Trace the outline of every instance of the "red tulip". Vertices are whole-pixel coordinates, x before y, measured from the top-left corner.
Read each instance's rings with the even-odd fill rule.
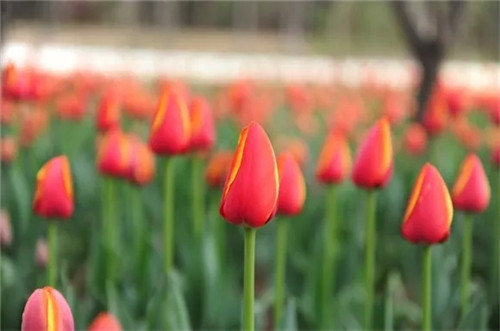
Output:
[[[0,210],[0,241],[1,247],[9,247],[12,241],[12,233],[10,217],[7,211],[3,210]]]
[[[465,111],[468,106],[468,102],[469,102],[467,94],[465,90],[457,88],[453,89],[447,90],[446,96],[449,113],[454,117],[458,117],[460,115]]]
[[[233,154],[231,151],[223,150],[214,154],[210,159],[207,165],[205,173],[205,178],[208,184],[212,187],[216,188],[223,187],[226,178],[232,162]]]
[[[73,93],[61,97],[57,103],[57,112],[59,117],[63,119],[70,120],[75,120],[77,121],[82,119],[85,114],[85,111],[87,104],[86,96],[77,93]]]
[[[74,331],[74,323],[72,313],[65,299],[56,289],[47,286],[41,289],[35,290],[28,299],[23,312],[21,330],[24,331]]]
[[[200,97],[197,97],[192,100],[190,107],[191,131],[190,149],[198,151],[204,151],[208,150],[213,146],[215,138],[215,131],[210,106],[204,98]]]
[[[404,135],[403,141],[404,147],[406,151],[413,155],[419,155],[423,153],[427,147],[427,134],[423,126],[418,123],[412,123],[407,129]]]
[[[220,214],[228,221],[235,224],[242,224],[251,227],[259,227],[265,225],[274,216],[277,202],[279,186],[279,179],[274,151],[267,135],[262,127],[255,122],[251,122],[247,127],[243,129],[238,140],[238,144],[223,191],[220,207]]]
[[[155,172],[155,160],[154,155],[150,149],[149,146],[143,143],[136,137],[132,137],[130,142],[131,146],[131,159],[130,161],[128,178],[134,183],[138,185],[144,185],[150,182],[154,178]]]
[[[402,234],[404,238],[413,243],[436,244],[444,241],[448,238],[453,215],[453,208],[451,199],[446,185],[437,169],[427,162],[421,170],[412,191],[404,216],[402,227]]]
[[[110,90],[103,94],[97,109],[96,125],[99,131],[105,132],[111,129],[118,127],[120,123],[120,106],[118,96],[116,92]]]
[[[427,102],[427,103],[423,119],[423,123],[430,135],[431,134],[439,134],[446,126],[448,122],[448,110],[447,106],[446,101],[442,92],[437,87]]]
[[[475,154],[469,154],[462,165],[458,176],[452,190],[452,196],[454,207],[459,210],[474,212],[482,212],[487,208],[490,198],[490,187],[480,159]]]
[[[4,138],[0,138],[0,160],[3,162],[8,163],[12,162],[15,158],[17,154],[17,145],[15,140],[11,137],[2,137]]]
[[[118,128],[114,128],[106,133],[99,143],[97,159],[97,167],[100,173],[106,175],[117,177],[127,177],[129,173],[131,158],[131,145],[129,137]]]
[[[393,166],[393,153],[390,128],[390,125],[387,119],[383,118],[376,123],[370,130],[360,148],[353,166],[352,177],[353,182],[358,186],[369,189],[382,187],[386,185],[392,174]]]
[[[93,321],[90,326],[89,325],[88,331],[119,331],[123,330],[119,322],[112,314],[105,312],[104,313],[100,313]]]
[[[318,181],[328,184],[334,184],[342,182],[347,177],[351,167],[351,156],[349,146],[343,134],[337,133],[330,133],[324,143],[320,155],[316,170],[316,177]]]
[[[279,177],[279,190],[277,206],[277,213],[284,215],[292,216],[301,212],[303,207],[306,195],[306,188],[303,175],[299,165],[291,153],[284,152],[279,156],[277,161]]]
[[[172,92],[165,88],[161,94],[160,100],[152,122],[149,140],[149,145],[154,153],[162,155],[168,155],[179,154],[185,152],[189,146],[191,131],[191,127],[188,110],[184,100],[176,93]]]
[[[2,95],[7,98],[17,100],[28,100],[32,98],[32,78],[30,74],[25,70],[21,70],[17,68],[14,64],[10,63],[4,69],[2,73]]]
[[[36,181],[36,188],[33,207],[35,213],[46,218],[59,218],[64,219],[69,218],[73,214],[74,208],[73,186],[69,162],[66,156],[62,155],[51,159],[38,171]]]

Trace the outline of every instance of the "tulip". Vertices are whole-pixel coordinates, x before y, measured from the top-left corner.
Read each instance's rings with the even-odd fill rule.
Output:
[[[392,174],[393,166],[393,155],[391,138],[390,125],[386,118],[381,118],[370,130],[360,148],[353,167],[352,175],[352,179],[355,184],[366,189],[370,190],[367,202],[367,207],[365,249],[365,290],[366,294],[365,307],[365,323],[364,327],[368,330],[372,329],[374,290],[375,247],[375,239],[376,191],[373,189],[382,187],[386,185]]]
[[[96,125],[99,131],[104,132],[114,128],[119,127],[120,121],[120,106],[117,93],[113,91],[109,90],[102,97],[98,106],[96,116]]]
[[[123,329],[122,328],[119,322],[112,314],[106,312],[102,312],[104,313],[101,313],[93,320],[88,329],[88,331],[120,331]]]
[[[134,137],[129,137],[130,151],[130,161],[128,165],[128,171],[127,178],[133,183],[137,185],[145,185],[152,181],[154,177],[155,173],[155,160],[154,155],[150,149],[149,146],[141,142],[138,138]]]
[[[448,238],[453,215],[453,208],[451,199],[446,185],[437,169],[428,163],[421,170],[411,193],[402,224],[402,234],[405,239],[413,243],[422,243],[426,245],[424,250],[423,261],[423,330],[431,330],[431,246],[444,241]]]
[[[21,331],[51,331],[55,330],[74,331],[74,323],[72,313],[70,308],[64,297],[55,289],[49,286],[40,289],[36,289],[30,296],[27,301],[22,315],[22,320]]]
[[[19,70],[14,64],[10,63],[4,69],[2,73],[2,95],[9,99],[14,100],[27,100],[31,99],[32,95],[33,86],[32,79],[31,75],[25,70]]]
[[[316,177],[318,181],[327,184],[337,184],[343,181],[348,176],[351,166],[351,156],[349,146],[343,134],[337,133],[330,133],[325,141],[321,150],[316,170]]]
[[[17,145],[15,140],[11,137],[4,137],[0,139],[0,161],[6,163],[10,163],[16,158],[17,154]]]
[[[243,319],[243,330],[250,331],[254,329],[254,268],[256,228],[261,227],[271,220],[275,213],[279,187],[279,180],[275,156],[271,143],[263,128],[255,122],[251,122],[248,126],[243,129],[239,137],[238,144],[232,162],[229,174],[224,185],[220,207],[220,213],[228,222],[238,225],[244,225],[245,229],[244,288]]]
[[[35,213],[46,218],[54,218],[67,219],[73,214],[74,208],[73,186],[69,162],[66,156],[62,155],[51,159],[38,171],[36,179],[36,187],[33,208]],[[57,224],[50,220],[48,229],[50,262],[48,270],[48,283],[55,286],[57,271],[56,272],[57,249]]]
[[[446,126],[448,122],[448,110],[446,100],[442,92],[437,87],[431,96],[428,101],[426,107],[423,117],[423,123],[425,127],[430,135],[436,135],[442,132],[442,131]]]
[[[493,164],[496,169],[500,169],[500,142],[499,142],[494,146],[492,147],[491,152],[491,160]]]
[[[12,233],[10,217],[7,211],[3,210],[0,210],[0,244],[2,248],[5,248],[10,246],[12,241]]]
[[[97,165],[98,170],[101,174],[114,177],[121,177],[126,178],[129,176],[131,159],[132,159],[131,145],[129,137],[118,128],[114,128],[107,131],[104,135],[98,146]]]
[[[294,216],[301,212],[304,204],[306,191],[304,178],[301,171],[300,167],[292,154],[284,151],[278,158],[279,188],[277,207],[277,213],[286,216]],[[278,225],[276,247],[276,266],[275,281],[274,285],[275,289],[274,324],[276,329],[281,321],[284,301],[286,254],[287,219],[278,219]]]
[[[480,160],[475,154],[469,154],[462,165],[457,179],[452,190],[452,198],[455,209],[471,213],[475,212],[478,213],[482,212],[487,208],[490,198],[490,190],[489,183]],[[461,304],[462,314],[466,314],[467,301],[469,294],[469,285],[471,258],[473,224],[471,218],[473,214],[468,214],[465,221],[465,225],[463,241],[461,279]]]
[[[404,147],[406,151],[413,155],[420,155],[426,150],[427,146],[427,134],[423,126],[417,123],[414,123],[409,126],[406,131],[404,135],[403,142]]]
[[[82,119],[85,114],[87,103],[87,99],[85,95],[80,93],[73,93],[61,97],[57,102],[57,113],[60,118],[63,119],[78,121]]]
[[[230,167],[233,156],[233,152],[226,150],[222,150],[217,152],[210,158],[205,171],[205,179],[208,185],[214,188],[224,187],[223,186],[226,178]]]

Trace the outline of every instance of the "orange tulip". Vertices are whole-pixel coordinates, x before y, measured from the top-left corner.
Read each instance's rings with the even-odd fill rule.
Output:
[[[369,189],[382,187],[386,185],[392,175],[393,165],[393,153],[390,128],[390,124],[386,118],[382,118],[369,131],[360,148],[353,166],[352,177],[353,182],[358,186]]]
[[[490,198],[490,188],[489,183],[480,160],[475,154],[469,154],[461,166],[460,171],[452,190],[452,196],[454,207],[459,210],[474,212],[482,212],[487,208]]]
[[[4,137],[0,139],[0,160],[3,162],[8,163],[12,162],[15,158],[17,154],[17,145],[15,140],[11,137]]]
[[[149,145],[154,153],[162,155],[168,155],[179,154],[185,152],[189,146],[191,131],[191,127],[188,110],[184,100],[176,93],[172,92],[165,88],[161,94],[159,103],[151,125],[149,141]]]
[[[423,153],[427,147],[427,134],[423,126],[418,123],[412,123],[407,129],[404,135],[403,142],[404,147],[406,151],[413,155],[419,155]]]
[[[278,197],[279,179],[274,151],[267,135],[262,127],[257,122],[252,122],[242,130],[231,166],[223,191],[220,207],[220,213],[229,223],[242,224],[251,227],[259,227],[265,225],[274,216]]]
[[[453,208],[451,199],[446,185],[437,169],[428,163],[423,166],[420,172],[412,191],[404,216],[402,227],[402,234],[404,238],[411,242],[415,243],[434,244],[443,242],[448,238],[453,215]]]
[[[301,212],[303,207],[306,195],[306,190],[305,181],[299,165],[291,153],[284,152],[279,156],[277,161],[279,178],[279,191],[277,205],[277,211],[279,214],[291,216],[295,215]]]
[[[200,97],[197,97],[192,100],[190,107],[191,131],[190,149],[197,151],[204,151],[208,150],[213,146],[215,138],[215,131],[210,106],[204,98]]]
[[[138,185],[144,185],[150,182],[154,178],[155,172],[155,160],[154,155],[150,149],[149,146],[141,142],[138,138],[134,137],[130,137],[131,153],[131,157],[130,161],[128,178],[134,183]]]
[[[120,331],[123,329],[122,328],[119,322],[112,314],[105,312],[103,312],[98,315],[93,321],[90,326],[89,325],[88,331]]]
[[[60,218],[65,219],[72,216],[74,209],[74,201],[72,180],[69,162],[66,156],[62,155],[51,159],[38,171],[36,179],[36,188],[33,207],[35,213],[46,218]]]
[[[447,106],[446,101],[442,92],[436,88],[427,103],[423,119],[423,123],[429,134],[439,134],[446,126],[448,122],[448,110]]]
[[[110,90],[103,94],[97,109],[96,125],[99,131],[105,132],[111,129],[118,127],[120,123],[120,106],[118,96],[116,92]]]
[[[114,128],[106,133],[100,142],[98,147],[97,164],[98,171],[102,174],[117,177],[127,177],[129,173],[131,158],[131,145],[129,137],[118,128]]]
[[[225,181],[230,167],[233,156],[233,152],[226,150],[222,150],[215,153],[210,159],[207,165],[205,172],[205,177],[206,181],[211,187],[218,188],[223,187]]]
[[[351,156],[349,146],[343,134],[337,133],[330,133],[324,143],[320,155],[316,170],[316,177],[318,181],[327,184],[334,184],[342,182],[347,177],[351,167]]]
[[[70,331],[74,331],[74,323],[72,313],[64,297],[54,288],[48,286],[41,289],[35,290],[30,296],[27,301],[23,312],[21,330],[24,331],[54,331],[59,330]]]
[[[2,76],[2,95],[8,99],[19,100],[28,100],[32,98],[32,92],[33,88],[32,79],[31,75],[25,70],[21,70],[14,65],[15,64],[10,63],[3,69]]]

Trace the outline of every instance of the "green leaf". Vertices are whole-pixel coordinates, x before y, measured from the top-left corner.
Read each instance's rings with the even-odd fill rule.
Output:
[[[488,310],[487,297],[485,292],[482,288],[478,286],[474,286],[471,290],[472,293],[469,304],[468,309],[460,321],[458,327],[459,330],[487,330]]]
[[[191,329],[187,310],[184,298],[182,294],[181,289],[180,279],[174,270],[168,275],[167,294],[167,320],[168,330],[174,330],[185,331]]]
[[[286,309],[285,310],[285,314],[282,327],[280,328],[281,330],[294,331],[298,330],[297,316],[296,301],[294,298],[290,298],[287,303]]]

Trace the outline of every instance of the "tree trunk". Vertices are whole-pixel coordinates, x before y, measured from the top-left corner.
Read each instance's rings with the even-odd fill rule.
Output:
[[[416,118],[418,121],[422,121],[425,109],[428,101],[431,95],[438,76],[439,71],[444,55],[443,48],[438,43],[426,44],[426,51],[422,52],[423,56],[419,60],[421,65],[422,77],[417,95],[417,111]]]

